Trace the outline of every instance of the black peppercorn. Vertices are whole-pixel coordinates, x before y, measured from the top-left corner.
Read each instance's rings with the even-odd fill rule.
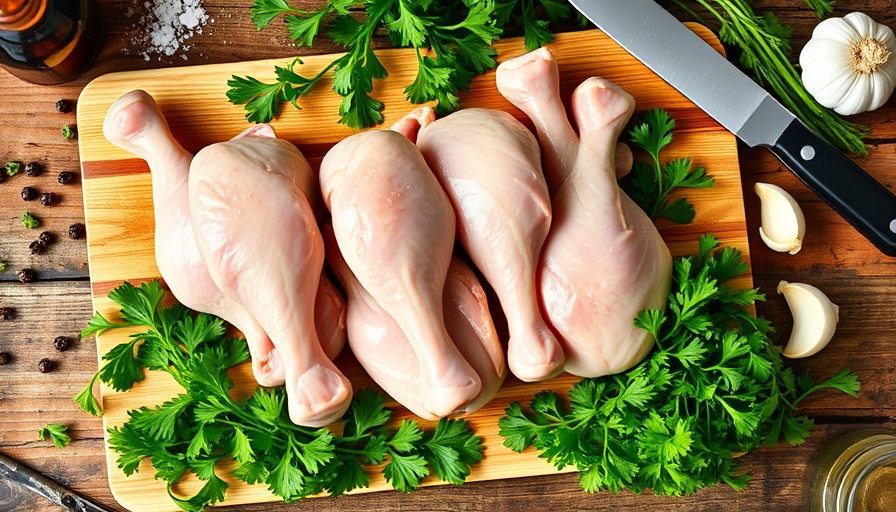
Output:
[[[54,362],[47,358],[43,358],[38,364],[38,370],[42,373],[47,373],[53,370],[54,366],[55,366]]]
[[[72,173],[67,171],[61,171],[58,176],[58,182],[61,184],[69,184],[73,182],[76,176]]]
[[[56,203],[56,195],[52,192],[43,192],[40,197],[40,203],[44,206],[50,206]]]
[[[35,273],[33,269],[29,268],[24,268],[19,270],[17,274],[19,279],[22,283],[27,283],[32,282],[35,278]]]
[[[25,171],[28,176],[39,176],[42,172],[42,166],[37,162],[28,162],[25,166]]]
[[[55,104],[56,111],[60,113],[68,113],[71,108],[70,102],[64,99],[59,99]]]
[[[7,171],[5,166],[1,166],[3,167],[0,167],[0,183],[6,182],[5,181],[7,177]]]
[[[45,244],[48,245],[52,244],[55,240],[55,235],[48,231],[42,231],[39,236],[39,240]]]
[[[5,321],[9,321],[15,318],[16,312],[15,308],[9,307],[2,307],[0,310],[0,322]]]
[[[39,255],[43,253],[46,249],[46,244],[39,240],[35,240],[30,243],[29,248],[32,255]]]
[[[9,364],[12,360],[12,357],[10,353],[6,352],[0,352],[0,365],[5,365]]]
[[[29,201],[34,200],[37,196],[37,190],[31,187],[24,187],[21,192],[21,196],[24,201]]]
[[[68,349],[70,344],[70,339],[64,336],[57,336],[53,341],[54,348],[59,351],[64,351]]]
[[[79,239],[84,236],[85,226],[81,223],[74,223],[69,228],[69,237],[72,239]]]

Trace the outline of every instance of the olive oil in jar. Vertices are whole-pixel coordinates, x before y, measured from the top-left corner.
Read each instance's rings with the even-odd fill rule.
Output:
[[[47,85],[64,83],[80,76],[90,65],[96,57],[102,38],[102,24],[99,11],[94,0],[0,0],[0,64],[18,78],[37,84]]]
[[[815,462],[807,473],[809,480],[806,490],[808,510],[822,512],[873,512],[896,511],[896,433],[878,429],[863,429],[846,434],[834,440]]]

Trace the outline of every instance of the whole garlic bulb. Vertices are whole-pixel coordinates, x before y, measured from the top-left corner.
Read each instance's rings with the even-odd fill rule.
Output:
[[[808,92],[823,106],[831,108],[841,115],[850,115],[876,109],[885,103],[896,87],[896,37],[889,27],[877,23],[864,13],[853,12],[842,18],[828,18],[817,25],[810,40],[799,55],[803,83]]]

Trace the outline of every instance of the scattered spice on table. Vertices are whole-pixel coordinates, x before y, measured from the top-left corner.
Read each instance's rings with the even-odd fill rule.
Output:
[[[0,310],[0,322],[10,321],[14,319],[16,315],[16,310],[12,307],[2,307]]]
[[[206,24],[213,23],[201,5],[201,0],[157,0],[151,5],[140,0],[134,2],[125,15],[139,17],[128,33],[132,35],[128,46],[137,46],[136,53],[149,62],[152,56],[157,56],[158,60],[178,54],[182,59],[187,60],[186,52],[191,48],[184,42],[195,35],[202,34]]]
[[[39,240],[34,240],[29,244],[29,248],[32,255],[39,255],[44,253],[47,247],[45,243]]]
[[[40,203],[44,206],[51,206],[56,203],[57,197],[53,192],[43,192],[40,197]]]
[[[0,183],[1,183],[5,182],[8,176],[7,174],[7,170],[5,166],[1,167],[0,168]]]
[[[38,370],[42,373],[48,373],[52,371],[55,367],[55,363],[51,360],[47,358],[42,358],[38,364]]]
[[[6,365],[12,362],[12,355],[8,352],[0,352],[0,365]]]
[[[84,224],[80,223],[75,223],[70,226],[68,231],[70,239],[79,239],[83,237],[85,232],[85,228]]]
[[[40,220],[36,216],[31,213],[26,211],[22,216],[22,222],[23,226],[29,229],[34,229],[40,226]]]
[[[76,128],[71,125],[66,125],[62,127],[62,135],[64,140],[73,140],[76,136]]]
[[[30,268],[23,268],[18,271],[17,275],[19,279],[22,283],[27,283],[32,282],[36,278],[36,274],[34,270]]]
[[[55,240],[55,235],[48,231],[44,231],[40,233],[38,239],[47,245],[52,244]]]
[[[74,174],[70,172],[66,171],[61,171],[58,176],[58,182],[64,185],[73,183],[75,178]]]
[[[60,113],[68,113],[71,109],[71,105],[69,101],[64,99],[59,99],[55,104],[56,111]]]
[[[8,176],[14,176],[20,172],[22,166],[20,162],[15,161],[7,162],[5,166]]]
[[[57,336],[53,341],[53,345],[56,350],[61,351],[65,351],[70,347],[71,341],[68,337],[64,336]]]
[[[24,201],[30,201],[36,199],[38,194],[36,189],[32,187],[25,186],[21,192],[21,196]]]
[[[27,175],[33,177],[38,176],[42,173],[43,169],[41,165],[37,162],[28,162],[25,166],[25,171]]]
[[[2,260],[0,260],[0,272],[2,272],[6,270],[7,266],[7,262]]]

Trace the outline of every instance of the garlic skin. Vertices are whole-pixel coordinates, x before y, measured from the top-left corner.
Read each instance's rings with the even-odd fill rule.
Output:
[[[794,321],[790,338],[783,351],[783,355],[789,358],[804,358],[815,354],[825,347],[834,335],[839,318],[839,307],[831,302],[826,295],[814,286],[802,283],[790,283],[781,280],[777,288],[777,292],[783,295],[790,309]]]
[[[879,108],[888,100],[896,85],[896,37],[889,27],[877,23],[864,13],[853,12],[842,18],[828,18],[817,25],[810,40],[802,50],[799,58],[803,83],[808,92],[822,105],[832,109],[840,115],[851,115]]]
[[[754,186],[755,193],[759,196],[761,203],[761,225],[759,229],[760,236],[764,243],[774,251],[795,254],[801,249],[805,234],[805,220],[804,215],[799,205],[789,193],[775,185],[758,182]]]

